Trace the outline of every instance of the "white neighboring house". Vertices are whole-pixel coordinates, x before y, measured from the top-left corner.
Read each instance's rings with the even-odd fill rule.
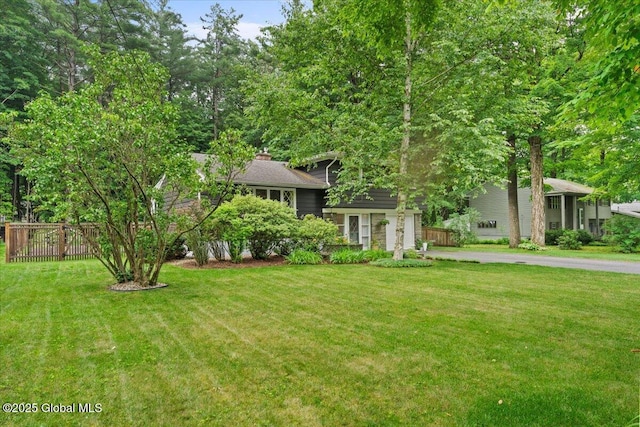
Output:
[[[636,201],[637,202],[630,203],[612,204],[611,209],[612,213],[624,215],[633,217],[640,218],[640,202]]]
[[[604,221],[612,216],[612,210],[609,200],[601,199],[595,201],[583,199],[595,191],[591,188],[574,182],[553,178],[544,178],[545,187],[551,187],[545,194],[545,229],[550,230],[560,229],[587,230],[595,236],[602,236]],[[506,188],[502,188],[488,184],[484,186],[485,192],[469,198],[469,207],[478,210],[482,216],[478,222],[471,225],[471,230],[481,239],[497,239],[509,236],[508,201]],[[521,233],[523,238],[531,237],[531,188],[518,188],[518,197]]]

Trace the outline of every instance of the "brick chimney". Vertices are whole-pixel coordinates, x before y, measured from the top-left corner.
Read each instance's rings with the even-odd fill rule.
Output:
[[[262,152],[258,152],[256,155],[255,159],[258,160],[267,160],[267,161],[272,159],[272,157],[270,153],[268,153],[268,149],[265,147]]]

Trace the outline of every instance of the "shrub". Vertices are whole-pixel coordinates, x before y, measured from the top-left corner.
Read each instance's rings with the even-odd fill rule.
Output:
[[[386,259],[381,259],[371,262],[370,265],[379,267],[392,268],[405,268],[412,267],[416,268],[425,267],[430,267],[433,265],[430,261],[414,259],[392,260],[394,259],[384,258]]]
[[[577,236],[578,240],[583,244],[581,245],[588,245],[594,241],[595,239],[593,235],[589,232],[585,230],[577,230]]]
[[[403,252],[403,258],[406,259],[418,259],[418,252],[414,249],[408,249]]]
[[[362,263],[366,261],[365,257],[366,255],[365,251],[356,251],[348,249],[341,249],[330,254],[330,262],[336,264],[351,264]]]
[[[579,233],[573,230],[564,230],[562,235],[557,239],[559,249],[564,250],[576,250],[581,249],[582,243],[579,239]]]
[[[186,239],[183,237],[179,237],[175,239],[171,236],[168,240],[171,244],[165,248],[165,260],[167,261],[186,258],[187,250],[185,244]]]
[[[471,231],[471,224],[477,222],[481,217],[480,213],[475,209],[471,208],[467,208],[464,214],[462,215],[455,213],[451,215],[447,228],[451,229],[454,233],[453,238],[457,246],[461,247],[467,244],[473,243],[477,240],[477,236]]]
[[[552,230],[546,230],[545,233],[545,244],[549,246],[555,246],[559,244],[558,242],[558,238],[560,238],[565,230],[561,229],[556,229]]]
[[[187,233],[187,245],[192,252],[195,260],[198,266],[204,265],[208,263],[209,255],[209,245],[206,236],[202,233],[200,229],[194,229]]]
[[[547,249],[527,240],[523,240],[523,242],[517,246],[519,247],[517,248],[521,249],[533,251],[543,251]]]
[[[323,260],[321,255],[317,252],[313,251],[308,251],[300,249],[293,250],[288,256],[284,257],[290,264],[301,265],[312,265],[321,264]]]
[[[375,261],[381,259],[387,259],[392,257],[392,253],[386,251],[381,249],[374,249],[376,250],[371,249],[373,250],[368,250],[364,251],[364,257],[365,261],[370,261],[368,262]]]
[[[233,235],[234,239],[225,238],[229,251],[233,251],[237,254],[239,248],[245,244],[254,259],[266,259],[282,241],[293,237],[297,221],[293,210],[279,202],[271,200],[267,200],[251,195],[235,196],[231,201],[222,204],[213,215],[213,219],[223,231],[223,235]]]
[[[625,253],[631,253],[636,252],[640,243],[640,219],[623,215],[615,215],[607,221],[605,225],[605,229],[608,233],[603,240],[617,245],[618,250]]]
[[[302,249],[319,252],[327,245],[335,242],[338,236],[338,227],[330,221],[319,218],[310,214],[305,216],[302,220],[298,222],[295,237],[294,246]]]

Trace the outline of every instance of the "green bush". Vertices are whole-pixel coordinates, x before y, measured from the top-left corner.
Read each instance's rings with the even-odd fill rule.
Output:
[[[341,249],[330,254],[330,262],[336,264],[354,264],[366,262],[366,255],[365,251],[360,250],[356,251],[348,249]]]
[[[392,260],[394,259],[384,258],[386,259],[381,259],[371,262],[370,265],[375,266],[389,268],[411,268],[430,267],[433,265],[430,261],[414,259]]]
[[[610,243],[617,245],[617,250],[626,253],[635,253],[640,245],[640,219],[623,215],[615,215],[608,220],[605,225],[606,234],[603,240]]]
[[[475,223],[481,219],[480,212],[472,208],[467,208],[462,216],[457,213],[451,214],[447,228],[453,230],[453,239],[458,247],[473,243],[477,240],[477,236],[471,230],[471,224]]]
[[[327,245],[335,242],[338,236],[338,227],[332,222],[317,217],[310,214],[305,216],[302,220],[297,223],[297,227],[294,239],[294,246],[301,249],[319,252]]]
[[[595,239],[593,235],[589,232],[585,230],[577,230],[577,236],[578,240],[583,244],[581,245],[588,245],[592,243]]]
[[[408,249],[403,252],[403,258],[406,259],[418,259],[419,256],[418,253],[415,249]]]
[[[292,251],[289,255],[285,257],[288,263],[298,265],[312,265],[321,264],[323,260],[321,255],[317,252],[313,251],[308,251],[300,249],[297,249]]]
[[[381,249],[370,249],[372,250],[368,250],[364,251],[364,259],[369,262],[374,261],[381,259],[387,259],[392,257],[392,253]]]
[[[223,232],[224,239],[227,243],[229,250],[237,254],[239,248],[245,244],[254,259],[267,259],[281,242],[294,237],[297,219],[293,210],[279,202],[271,200],[267,200],[251,195],[235,196],[230,202],[223,203],[212,216],[213,221]],[[233,238],[229,239],[230,234]]]
[[[198,266],[206,265],[208,263],[209,255],[209,246],[207,237],[202,233],[200,229],[194,229],[187,233],[187,245],[192,252],[194,258]]]
[[[582,243],[579,239],[579,233],[573,230],[564,230],[562,235],[557,239],[559,249],[564,250],[576,250],[581,249]]]
[[[555,246],[559,244],[558,242],[558,238],[560,238],[565,230],[561,229],[556,229],[552,230],[546,230],[545,233],[545,244],[549,246]]]
[[[174,236],[170,236],[168,239],[169,245],[165,249],[165,261],[167,261],[186,258],[187,250],[185,246],[186,239],[183,237],[174,238]]]
[[[518,245],[518,248],[521,249],[533,251],[543,251],[547,249],[527,240],[523,240],[521,244]]]

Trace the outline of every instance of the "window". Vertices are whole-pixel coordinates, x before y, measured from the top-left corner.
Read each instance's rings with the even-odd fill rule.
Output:
[[[495,220],[489,220],[485,221],[482,221],[477,223],[477,227],[480,228],[497,228],[497,221]]]
[[[549,196],[547,199],[547,206],[549,209],[556,210],[560,208],[560,196]]]
[[[278,201],[296,210],[295,199],[295,189],[273,188],[254,188],[253,193],[254,191],[255,196],[265,199]]]
[[[606,207],[610,205],[610,201],[606,199],[599,199],[598,202],[600,207]]]
[[[551,230],[555,230],[560,229],[560,222],[550,222],[549,225],[549,229]]]

